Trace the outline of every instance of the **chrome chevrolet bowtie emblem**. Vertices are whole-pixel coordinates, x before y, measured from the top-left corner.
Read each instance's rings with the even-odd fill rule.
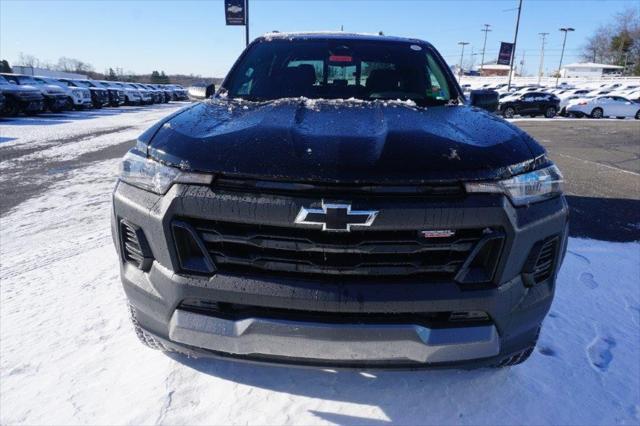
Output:
[[[296,224],[320,226],[323,231],[340,232],[349,232],[353,226],[368,227],[372,225],[379,211],[367,210],[352,210],[350,204],[330,204],[323,201],[320,209],[301,207],[301,208],[295,220]]]

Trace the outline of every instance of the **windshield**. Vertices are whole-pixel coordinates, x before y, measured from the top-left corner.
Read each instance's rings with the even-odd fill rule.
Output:
[[[68,84],[64,82],[59,81],[54,79],[48,78],[40,78],[36,77],[36,80],[42,84],[46,84],[58,86],[68,86]]]
[[[444,71],[428,47],[404,42],[377,42],[358,40],[275,40],[254,45],[234,68],[225,85],[229,97],[260,101],[291,97],[343,99],[354,98],[366,100],[387,99],[413,100],[420,105],[435,105],[447,103],[455,94],[449,84]]]
[[[9,82],[4,76],[0,75],[0,85],[7,85],[11,84]]]
[[[75,85],[79,87],[90,87],[90,86],[87,81],[74,80]]]
[[[36,85],[45,84],[44,82],[40,82],[29,76],[18,76],[17,78],[20,84],[23,85]]]

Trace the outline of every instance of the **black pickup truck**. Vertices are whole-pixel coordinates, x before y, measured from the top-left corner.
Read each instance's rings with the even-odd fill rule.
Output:
[[[59,112],[66,108],[68,98],[63,89],[58,86],[39,81],[28,75],[4,73],[6,74],[2,74],[5,79],[18,85],[31,89],[35,89],[41,92],[43,103],[42,111],[47,109],[53,112]],[[25,112],[35,112],[35,110],[26,109]]]
[[[27,86],[22,86],[12,83],[0,74],[0,93],[3,97],[2,107],[0,109],[0,115],[11,116],[15,116],[22,112],[28,114],[36,114],[43,111],[44,107],[44,99],[41,93],[38,89]]]
[[[93,108],[98,109],[102,108],[104,106],[108,106],[110,101],[109,96],[109,91],[103,87],[99,87],[88,80],[60,79],[59,80],[67,84],[72,87],[79,87],[88,88],[91,93],[91,97]]]
[[[415,39],[339,33],[275,34],[256,38],[241,55],[212,99],[185,107],[146,130],[124,158],[113,198],[112,233],[120,259],[120,272],[137,334],[147,346],[201,356],[320,366],[374,367],[507,366],[522,362],[532,353],[544,318],[550,307],[567,240],[568,208],[562,193],[563,178],[542,147],[525,132],[469,102],[442,57],[430,43]],[[474,93],[474,104],[487,104],[487,98]]]

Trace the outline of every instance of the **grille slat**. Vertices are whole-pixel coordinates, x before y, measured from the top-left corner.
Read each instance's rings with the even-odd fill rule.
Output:
[[[451,237],[430,239],[421,237],[420,230],[360,230],[343,233],[331,233],[303,227],[248,224],[186,218],[178,218],[180,222],[192,227],[203,243],[219,271],[234,273],[279,273],[335,276],[339,275],[362,276],[410,276],[419,275],[428,279],[452,279],[485,233],[485,229],[460,229]]]
[[[468,252],[476,241],[475,239],[458,239],[449,243],[435,244],[427,244],[414,240],[382,240],[362,241],[351,244],[314,243],[312,240],[292,237],[284,238],[258,234],[240,235],[226,234],[224,235],[214,229],[196,228],[206,243],[224,243],[247,244],[258,248],[284,250],[292,250],[306,252],[341,253],[380,254],[384,253],[393,254],[408,254],[447,250],[459,252]]]
[[[152,256],[149,249],[144,235],[140,229],[127,221],[123,220],[120,223],[120,231],[122,242],[122,251],[124,259],[138,268],[144,270],[148,269],[152,261]]]
[[[545,242],[540,250],[538,257],[533,270],[533,274],[535,282],[541,282],[550,277],[553,271],[556,255],[558,244],[558,238],[556,237]]]
[[[141,266],[144,259],[143,253],[140,244],[138,237],[135,231],[131,225],[123,221],[121,222],[122,232],[124,239],[123,243],[124,245],[124,253],[125,259],[129,261],[139,267]]]

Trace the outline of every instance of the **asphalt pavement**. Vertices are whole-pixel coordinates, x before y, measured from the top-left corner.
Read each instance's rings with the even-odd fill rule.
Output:
[[[530,134],[546,148],[551,159],[558,165],[565,177],[567,198],[571,209],[570,230],[572,236],[585,237],[613,241],[640,241],[640,120],[555,119],[551,120],[516,120],[515,124]]]

